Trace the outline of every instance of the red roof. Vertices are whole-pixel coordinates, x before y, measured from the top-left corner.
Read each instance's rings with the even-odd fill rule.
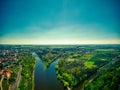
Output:
[[[4,74],[3,73],[3,70],[0,70],[0,75]]]

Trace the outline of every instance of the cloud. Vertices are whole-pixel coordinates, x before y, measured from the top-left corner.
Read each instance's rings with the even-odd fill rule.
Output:
[[[47,36],[46,39],[59,39],[57,38],[61,39],[76,40],[74,39],[81,40],[88,40],[86,39],[91,40],[89,39],[93,40],[100,39],[106,39],[104,38],[109,39],[114,38],[118,38],[118,33],[116,32],[113,33],[111,32],[106,28],[97,24],[89,24],[85,25],[79,25],[63,26],[62,28],[62,26],[50,29],[48,32],[44,33],[44,36]]]
[[[53,44],[57,43],[57,44],[61,43],[66,44],[74,44],[95,43],[111,43],[111,40],[114,43],[118,43],[120,38],[119,36],[120,36],[117,32],[113,32],[109,31],[109,29],[105,27],[98,24],[94,24],[95,23],[91,24],[84,24],[62,25],[58,25],[57,27],[47,28],[46,29],[42,28],[41,27],[36,25],[27,27],[19,30],[16,30],[16,32],[11,33],[4,35],[5,36],[1,38],[1,42],[0,43],[8,43],[6,42],[15,43],[23,43],[44,44]]]

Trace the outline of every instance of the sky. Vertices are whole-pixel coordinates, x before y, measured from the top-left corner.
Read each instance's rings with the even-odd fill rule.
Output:
[[[120,1],[118,0],[0,0],[0,44],[120,44]]]

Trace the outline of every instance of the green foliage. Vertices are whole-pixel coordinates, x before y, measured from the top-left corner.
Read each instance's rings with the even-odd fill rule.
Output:
[[[7,80],[3,80],[2,83],[3,90],[8,90],[9,86],[8,81]]]
[[[113,56],[112,58],[111,55],[107,54],[97,54],[93,56],[90,60],[91,61],[95,61],[93,62],[97,61],[101,61],[99,60],[104,61],[108,61],[112,60]]]
[[[60,67],[57,65],[54,67],[57,69]]]
[[[34,72],[35,63],[35,59],[33,55],[32,57],[32,54],[28,52],[26,52],[26,56],[22,56],[21,55],[20,60],[22,59],[22,72],[21,77],[20,84],[18,88],[21,90],[32,90],[30,89],[34,88],[34,82],[33,84],[34,80],[33,75],[34,75],[33,70]]]
[[[0,77],[0,81],[2,77],[2,76],[1,74]]]
[[[98,53],[105,54],[110,53],[116,51],[113,49],[96,49],[95,52]]]
[[[97,69],[101,68],[103,66],[108,63],[112,60],[113,60],[119,55],[118,51],[114,51],[116,50],[114,49],[109,48],[105,49],[106,48],[100,49],[97,48],[91,49],[89,47],[87,48],[81,49],[78,51],[79,50],[75,50],[71,49],[71,51],[64,51],[66,52],[62,55],[66,55],[61,57],[58,63],[58,65],[56,65],[56,69],[57,69],[56,73],[58,77],[59,80],[63,82],[63,85],[65,81],[69,83],[69,87],[71,87],[71,88],[75,86],[76,86],[81,83],[86,82],[86,80],[97,72]],[[100,77],[98,84],[95,84],[96,83],[89,85],[92,87],[87,90],[99,90],[96,88],[101,88],[101,86],[105,85],[105,87],[104,87],[106,90],[109,89],[107,85],[106,87],[104,80],[103,81]],[[120,68],[115,69],[118,70],[120,70]],[[94,84],[95,85],[97,86],[95,88]],[[110,83],[109,81],[106,83]],[[106,69],[105,67],[104,69]]]
[[[65,87],[68,87],[69,85],[69,83],[65,81],[63,81]]]
[[[81,58],[80,56],[80,60],[89,60],[94,56],[91,54],[84,54]]]
[[[102,72],[100,72],[104,74],[102,74],[101,74],[93,80],[90,84],[85,87],[85,90],[120,90],[119,82],[120,84],[119,79],[120,81],[120,68],[119,70],[120,66],[120,63],[118,63],[116,64],[110,68],[107,68],[105,72],[106,73]]]
[[[88,61],[87,61],[84,63],[85,67],[90,68],[97,66],[93,64],[95,63],[94,62]]]
[[[77,85],[84,80],[95,71],[95,67],[94,62],[88,62],[84,63],[86,62],[82,60],[78,60],[72,61],[72,62],[67,60],[64,58],[63,60],[63,58],[59,60],[58,65],[56,65],[57,69],[57,74],[58,78],[63,82],[63,85],[65,81],[69,83],[69,87],[71,87],[71,88]]]
[[[36,45],[38,46],[25,45],[15,46],[17,48],[12,48],[10,45],[10,48],[11,50],[18,49],[19,53],[18,54],[18,65],[22,65],[22,71],[21,75],[20,84],[17,90],[29,90],[34,89],[34,80],[33,73],[35,65],[35,58],[31,55],[31,51],[33,50],[37,51],[36,52],[45,63],[44,64],[44,68],[48,67],[52,62],[58,58],[60,58],[60,59],[57,66],[56,64],[56,73],[59,80],[63,83],[65,87],[69,87],[72,88],[75,86],[83,84],[88,81],[89,83],[87,83],[85,86],[85,90],[120,90],[120,84],[119,86],[120,76],[120,64],[116,64],[119,66],[115,67],[117,66],[108,65],[108,68],[104,67],[106,64],[112,61],[116,61],[119,60],[120,56],[120,45],[85,45],[81,46],[77,45],[70,45],[56,46],[58,45],[52,46],[42,46]],[[8,90],[9,82],[10,84],[15,81],[16,76],[18,69],[16,68],[17,66],[12,65],[8,67],[13,71],[9,80],[3,80],[3,90]],[[94,78],[89,82],[89,78],[89,77],[94,76],[93,74],[97,75],[97,77],[92,77]],[[102,67],[105,72],[100,71],[99,74],[97,73]],[[117,58],[118,56],[118,60]]]
[[[59,55],[60,54],[56,54],[59,53],[57,51],[53,51],[52,47],[51,49],[49,48],[45,48],[47,49],[42,49],[39,51],[37,51],[37,53],[44,62],[45,64],[45,68],[49,67],[50,64],[55,60],[56,60]]]

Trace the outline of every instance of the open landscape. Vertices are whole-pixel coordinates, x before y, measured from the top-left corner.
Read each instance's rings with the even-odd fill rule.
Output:
[[[120,45],[0,45],[0,78],[1,80],[0,85],[1,90],[53,90],[102,90],[119,90],[120,88],[119,84],[120,76]]]
[[[0,90],[120,90],[120,0],[0,0]]]

